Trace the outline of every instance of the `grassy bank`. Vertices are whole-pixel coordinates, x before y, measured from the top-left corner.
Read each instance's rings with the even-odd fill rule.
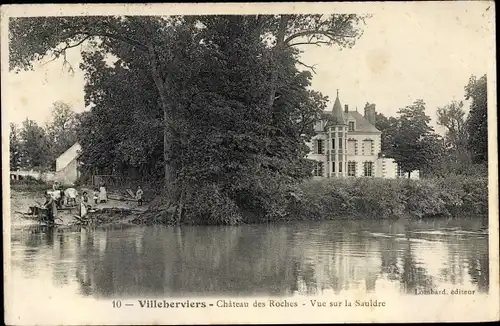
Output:
[[[31,177],[21,180],[10,180],[10,186],[11,190],[13,190],[21,192],[39,192],[41,193],[52,187],[52,186],[45,182]]]
[[[486,217],[488,213],[488,181],[486,177],[481,178],[461,176],[451,176],[444,178],[416,180],[400,179],[393,180],[385,179],[371,179],[367,178],[311,180],[301,185],[297,194],[297,198],[292,205],[290,217],[300,219],[331,219],[344,217],[371,218],[383,219],[388,218],[407,217],[422,218],[465,215],[481,217]]]

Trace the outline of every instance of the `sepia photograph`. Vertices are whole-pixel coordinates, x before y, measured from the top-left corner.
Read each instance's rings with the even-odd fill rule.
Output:
[[[349,322],[488,321],[499,320],[497,106],[496,102],[495,3],[490,1],[438,1],[434,2],[202,4],[133,4],[21,5],[2,6],[2,174],[5,321],[10,325],[279,323]]]

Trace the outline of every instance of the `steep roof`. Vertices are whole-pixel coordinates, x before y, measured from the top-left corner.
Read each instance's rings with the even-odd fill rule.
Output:
[[[362,115],[359,112],[355,111],[348,111],[347,116],[348,117],[343,120],[347,122],[349,120],[354,120],[355,122],[355,131],[353,132],[363,132],[378,133],[382,133]],[[324,111],[324,114],[332,116],[333,112],[328,111]]]
[[[75,144],[74,144],[68,149],[58,157],[56,159],[56,172],[61,170],[74,160],[78,158],[80,156],[81,146],[77,141]]]
[[[350,119],[355,120],[355,132],[376,132],[381,133],[380,131],[363,116],[358,112],[356,111],[349,111],[347,115],[347,119],[349,120]]]
[[[337,124],[346,124],[346,120],[344,114],[341,103],[340,102],[338,94],[338,89],[337,91],[337,96],[332,109],[332,115],[334,122],[335,120]]]

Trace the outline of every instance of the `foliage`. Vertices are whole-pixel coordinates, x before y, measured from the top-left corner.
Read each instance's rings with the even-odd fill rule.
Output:
[[[86,73],[85,100],[87,105],[93,105],[90,111],[84,113],[79,116],[80,123],[77,132],[82,149],[81,160],[85,168],[101,174],[119,174],[128,175],[136,173],[148,174],[161,172],[163,164],[162,146],[163,114],[156,100],[158,96],[153,82],[138,66],[140,57],[136,57],[136,62],[127,63],[122,60],[115,62],[113,67],[105,64],[105,58],[102,53],[97,51],[84,54],[81,67]]]
[[[390,156],[393,148],[394,138],[398,129],[398,119],[394,117],[386,117],[380,113],[376,113],[376,120],[375,127],[381,131],[381,153]]]
[[[16,124],[10,123],[9,143],[10,165],[10,170],[15,171],[20,168],[22,163],[21,142],[20,138],[19,129]]]
[[[468,215],[480,217],[485,217],[488,213],[488,181],[487,177],[449,176],[445,178],[435,178],[422,180],[402,179],[381,179],[365,178],[310,180],[303,183],[297,191],[297,195],[292,207],[292,213],[286,219],[323,219],[346,218],[367,218],[382,219],[406,217],[423,218],[442,216],[457,216]]]
[[[27,119],[22,123],[20,127],[13,123],[10,124],[10,170],[25,169],[48,170],[54,170],[56,158],[70,147],[76,142],[76,129],[77,123],[75,115],[71,108],[68,104],[61,102],[56,102],[53,109],[51,121],[45,126],[39,126],[35,121]]]
[[[446,128],[446,132],[445,137],[447,148],[455,150],[465,150],[467,143],[466,114],[463,108],[463,102],[452,101],[451,103],[443,107],[437,109],[437,124]]]
[[[393,146],[390,154],[400,166],[402,170],[408,173],[414,170],[421,170],[431,166],[435,158],[439,157],[441,151],[439,137],[433,133],[433,129],[429,125],[430,117],[425,114],[425,102],[422,100],[417,100],[413,104],[399,110],[398,126],[397,131],[393,138]]]
[[[346,47],[352,46],[362,33],[360,25],[366,17],[357,15],[336,14],[332,15],[296,15],[145,17],[82,17],[18,18],[11,20],[10,37],[11,46],[10,59],[11,69],[30,69],[33,61],[46,54],[64,58],[67,49],[84,44],[91,45],[83,53],[82,69],[86,72],[86,104],[94,108],[79,117],[78,137],[83,147],[82,160],[88,170],[110,173],[149,175],[159,179],[163,164],[166,184],[165,201],[175,207],[171,219],[213,223],[236,223],[255,218],[269,220],[283,216],[293,185],[311,174],[310,162],[304,159],[307,149],[303,142],[313,135],[312,125],[326,104],[326,97],[309,89],[311,74],[297,70],[297,64],[309,67],[300,61],[297,46],[310,44]],[[106,63],[110,55],[118,59],[114,64]],[[221,209],[231,216],[227,219]]]
[[[469,136],[468,147],[473,155],[472,158],[475,163],[488,162],[488,134],[487,113],[488,109],[487,88],[487,76],[485,75],[478,79],[475,76],[471,76],[468,85],[465,86],[465,97],[467,100],[472,99],[469,116],[467,120],[467,129]]]
[[[52,114],[52,118],[46,127],[48,137],[51,144],[51,152],[54,158],[56,158],[63,153],[77,142],[77,138],[76,131],[78,124],[75,113],[70,105],[61,101],[53,103]]]
[[[51,163],[50,146],[50,142],[47,136],[46,130],[38,125],[35,121],[27,119],[22,123],[22,127],[20,131],[21,145],[20,144],[22,162],[20,167],[31,169],[38,169],[45,170],[50,168]]]

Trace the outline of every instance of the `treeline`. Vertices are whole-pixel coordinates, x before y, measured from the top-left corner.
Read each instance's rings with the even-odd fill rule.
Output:
[[[365,17],[353,14],[328,15],[288,15],[129,17],[35,17],[10,19],[10,66],[11,70],[30,69],[33,61],[48,53],[61,58],[67,49],[84,44],[91,45],[82,49],[83,61],[81,65],[86,77],[85,103],[94,107],[82,116],[78,137],[82,147],[82,163],[95,169],[94,173],[134,174],[164,181],[165,193],[157,199],[162,221],[228,224],[259,220],[273,220],[283,215],[289,201],[290,188],[311,174],[312,166],[305,156],[308,149],[303,142],[313,135],[313,123],[326,106],[326,97],[309,89],[311,78],[310,67],[300,60],[301,45],[351,47],[360,36]],[[110,55],[118,60],[110,64]]]
[[[25,119],[20,126],[14,123],[10,123],[10,132],[9,136],[10,150],[10,170],[13,171],[25,169],[32,169],[42,171],[55,170],[55,162],[57,157],[63,153],[77,141],[77,135],[78,119],[71,106],[63,102],[56,102],[53,104],[51,120],[45,125],[41,127],[36,121]]]
[[[399,110],[397,117],[386,117],[378,112],[376,119],[376,127],[382,131],[381,148],[382,154],[394,158],[405,172],[420,170],[423,177],[445,176],[450,174],[461,175],[478,175],[487,176],[488,150],[487,113],[487,77],[485,75],[478,79],[473,75],[465,87],[464,99],[470,101],[470,112],[466,115],[463,102],[454,101],[447,105],[437,109],[437,124],[445,128],[444,137],[436,133],[429,123],[431,119],[425,113],[426,106],[424,100],[417,100],[411,105]]]

